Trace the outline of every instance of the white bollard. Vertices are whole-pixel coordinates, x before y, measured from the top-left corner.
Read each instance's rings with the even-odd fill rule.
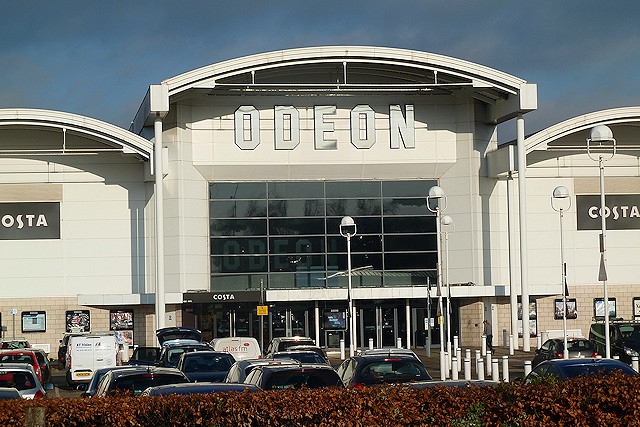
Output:
[[[402,348],[402,340],[401,338],[397,338],[397,348],[400,349]]]
[[[344,339],[340,339],[340,354],[341,360],[345,360],[345,343]]]
[[[444,351],[440,351],[440,369],[441,379],[442,381],[446,380],[446,355]]]
[[[466,349],[465,352],[465,358],[471,360],[471,351],[470,349]]]
[[[514,343],[514,339],[513,335],[511,335],[509,336],[510,342],[510,349],[509,353],[510,355],[514,355],[514,350],[515,346]]]
[[[497,359],[493,359],[495,360],[492,360],[492,380],[497,381],[499,381],[499,363]]]
[[[502,357],[503,381],[505,382],[509,382],[509,373],[508,356],[504,356]]]
[[[532,368],[532,362],[529,360],[528,360],[524,362],[524,376],[526,376],[531,372]]]
[[[485,357],[487,348],[486,343],[486,339],[487,339],[486,335],[483,334],[482,336],[481,347],[481,353],[483,357],[484,355]]]
[[[471,380],[471,359],[469,358],[465,358],[464,361],[464,376],[465,380]]]
[[[461,348],[457,347],[456,352],[456,356],[459,362],[460,361],[462,360],[461,353]],[[458,366],[458,372],[460,372],[462,368],[461,363],[459,363]]]
[[[457,357],[453,357],[452,359],[451,366],[451,379],[454,380],[458,380],[458,371],[459,373],[458,366],[458,359]]]
[[[370,350],[373,350],[374,348],[374,344],[373,344],[374,342],[373,338],[369,338],[368,341],[368,345]]]
[[[639,369],[639,357],[637,356],[632,356],[632,367],[636,372],[640,372]]]
[[[483,359],[479,359],[478,364],[478,369],[477,374],[478,380],[484,380],[484,363]]]
[[[486,366],[486,372],[489,377],[491,375],[492,365],[492,353],[491,351],[487,351],[486,361],[487,359]]]
[[[459,347],[459,337],[456,335],[454,335],[453,340],[453,348],[456,349]]]
[[[481,358],[481,352],[480,350],[476,350],[475,353],[475,368],[477,373],[478,367],[478,362]]]

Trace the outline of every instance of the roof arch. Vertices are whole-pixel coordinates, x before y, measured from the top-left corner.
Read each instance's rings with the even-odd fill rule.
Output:
[[[79,154],[94,154],[102,152],[119,152],[136,156],[145,161],[149,161],[153,151],[153,143],[129,131],[111,124],[87,117],[58,111],[35,109],[0,109],[0,155],[66,154],[70,155]],[[33,142],[24,138],[24,131],[42,131],[48,133],[46,137]]]
[[[607,125],[611,127],[631,126],[640,127],[640,106],[631,106],[598,111],[571,118],[562,122],[553,125],[530,136],[525,139],[525,145],[527,153],[539,150],[558,149],[569,150],[579,148],[584,151],[586,144],[586,138],[591,128],[597,125]],[[618,148],[638,149],[638,143],[633,141],[618,141]],[[614,128],[614,138],[616,133]]]

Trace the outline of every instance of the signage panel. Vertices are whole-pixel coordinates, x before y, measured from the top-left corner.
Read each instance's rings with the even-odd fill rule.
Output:
[[[634,229],[640,229],[640,194],[616,194],[605,196],[605,213],[606,229],[611,230]],[[577,215],[577,230],[601,230],[601,221],[600,210],[601,206],[600,195],[576,195]]]
[[[196,292],[183,294],[183,303],[224,303],[247,302],[256,302],[260,301],[260,291],[229,291],[227,292]]]
[[[0,240],[55,239],[60,239],[60,202],[17,202],[13,203],[0,203]]]

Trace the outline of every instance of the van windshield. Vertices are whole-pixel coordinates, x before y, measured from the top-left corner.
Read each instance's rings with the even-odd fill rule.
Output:
[[[620,333],[623,340],[624,341],[629,344],[634,344],[633,347],[640,344],[640,324],[631,324],[627,325],[620,325]]]

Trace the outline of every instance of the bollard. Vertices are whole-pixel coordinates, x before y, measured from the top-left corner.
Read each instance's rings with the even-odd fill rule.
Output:
[[[457,347],[456,352],[456,356],[459,362],[460,361],[462,360],[461,353],[461,348]],[[458,366],[458,372],[460,372],[462,368],[461,363],[459,363]]]
[[[453,348],[456,349],[459,347],[459,337],[456,335],[454,335],[453,340]]]
[[[465,352],[465,358],[471,360],[471,351],[470,349],[466,349]]]
[[[525,377],[531,372],[532,368],[532,362],[529,360],[528,360],[524,362],[524,375]]]
[[[485,357],[487,348],[486,343],[486,339],[487,339],[486,335],[483,334],[482,336],[481,347],[481,353],[483,357],[484,355]]]
[[[444,351],[440,351],[440,369],[441,379],[442,381],[446,380],[446,355]]]
[[[504,356],[502,357],[503,381],[505,382],[509,382],[509,373],[508,356]]]
[[[475,363],[476,373],[478,369],[478,362],[481,358],[481,352],[480,350],[476,350],[475,353],[475,357],[476,365]]]
[[[341,360],[345,360],[345,344],[344,339],[340,339],[340,354]]]
[[[509,336],[510,342],[510,348],[509,355],[514,355],[514,340],[513,335],[511,335]]]
[[[451,360],[450,355],[446,350],[445,352],[445,370],[446,374],[444,375],[448,376],[450,375],[451,365]]]
[[[487,360],[486,365],[487,375],[491,376],[492,362],[492,353],[491,351],[487,351],[487,355],[486,360]]]
[[[374,342],[373,338],[369,338],[368,341],[369,349],[372,350],[374,349],[374,345],[373,342]]]
[[[458,380],[458,359],[457,357],[453,357],[451,363],[451,379],[454,380]]]
[[[497,359],[493,359],[495,360],[492,360],[492,380],[497,381],[499,381],[499,363]]]
[[[637,356],[632,356],[632,367],[636,372],[640,372],[639,369],[639,357]]]
[[[464,374],[465,380],[471,380],[471,362],[470,358],[465,358],[464,361]]]
[[[25,414],[25,426],[30,427],[44,427],[46,424],[46,408],[42,406],[36,406],[34,407],[27,407]]]
[[[483,359],[479,359],[478,362],[478,367],[477,374],[478,380],[484,380],[484,363]]]

